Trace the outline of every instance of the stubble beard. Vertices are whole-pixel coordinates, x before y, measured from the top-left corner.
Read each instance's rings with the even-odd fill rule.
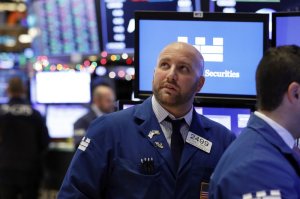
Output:
[[[192,92],[191,91],[188,95],[184,96],[182,94],[178,93],[175,94],[171,93],[165,93],[167,92],[163,91],[163,87],[159,85],[160,86],[156,87],[153,85],[153,93],[157,101],[162,105],[170,107],[176,107],[181,106],[187,103],[192,99],[194,98],[194,93]],[[193,87],[192,89],[194,89]]]

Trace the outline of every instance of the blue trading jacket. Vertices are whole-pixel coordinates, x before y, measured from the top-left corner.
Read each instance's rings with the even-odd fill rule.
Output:
[[[178,198],[199,199],[201,186],[201,182],[208,182],[213,171],[219,159],[227,147],[236,138],[225,127],[198,114],[194,111],[190,131],[212,142],[212,148],[209,154],[185,142],[185,144],[178,172],[176,172],[170,149],[153,111],[151,103],[151,97],[143,103],[134,107],[121,111],[105,115],[95,120],[90,127],[86,136],[81,143],[71,163],[61,188],[58,195],[58,199],[84,199],[88,198],[131,199],[173,199]],[[148,158],[153,160],[150,171],[145,170],[141,165],[141,159]],[[156,130],[160,132],[158,135],[148,136],[151,130]]]
[[[221,159],[213,175],[210,185],[210,199],[226,199],[259,198],[258,195],[266,195],[260,198],[269,198],[300,199],[300,156],[287,146],[279,135],[264,121],[255,115],[252,115],[248,123],[248,127],[242,133],[234,143],[230,146]],[[281,193],[279,198],[278,190]]]

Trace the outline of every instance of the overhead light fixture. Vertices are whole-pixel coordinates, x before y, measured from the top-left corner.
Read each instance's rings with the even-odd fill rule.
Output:
[[[26,4],[24,3],[7,2],[0,2],[0,11],[12,11],[25,12],[27,8]]]

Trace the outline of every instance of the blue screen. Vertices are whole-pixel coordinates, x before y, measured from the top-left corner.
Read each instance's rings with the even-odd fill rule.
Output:
[[[49,105],[48,107],[47,105],[46,116],[46,124],[48,128],[49,132],[49,136],[52,138],[68,138],[73,136],[74,135],[74,131],[73,126],[74,124],[77,120],[88,112],[88,108],[85,107],[80,105]]]
[[[300,16],[286,16],[282,17],[277,17],[276,20],[276,46],[286,45],[290,45],[294,44],[296,45],[300,45]]]
[[[200,93],[211,94],[244,95],[255,95],[255,73],[257,65],[263,54],[264,39],[263,22],[230,22],[224,21],[220,22],[212,21],[191,21],[169,20],[139,20],[140,27],[139,34],[139,83],[139,91],[151,91],[152,85],[152,79],[158,56],[161,50],[169,43],[177,41],[182,41],[193,45],[201,51],[204,57],[205,63],[204,74],[206,78],[205,84]]]
[[[241,133],[242,129],[246,127],[249,119],[250,118],[251,110],[247,108],[235,108],[207,107],[195,107],[195,108],[198,113],[203,115],[207,117],[212,120],[221,124],[233,132],[237,136]]]
[[[237,136],[241,133],[241,132],[247,125],[251,112],[250,108],[243,108],[223,107],[203,107],[195,106],[195,110],[200,114],[205,116],[210,119],[221,124],[230,130]],[[119,108],[121,109],[121,110],[129,108],[136,105],[136,103],[128,103]],[[139,102],[142,103],[142,101]]]

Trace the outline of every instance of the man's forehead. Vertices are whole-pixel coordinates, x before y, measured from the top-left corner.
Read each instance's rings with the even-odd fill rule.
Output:
[[[193,60],[193,56],[189,56],[181,55],[172,56],[169,54],[163,54],[160,56],[158,61],[171,61],[186,62],[192,62]]]
[[[161,52],[159,56],[159,60],[177,59],[179,59],[179,58],[184,60],[185,59],[189,59],[187,60],[194,59],[195,59],[196,55],[196,54],[190,51],[183,50],[165,49],[165,50]]]

